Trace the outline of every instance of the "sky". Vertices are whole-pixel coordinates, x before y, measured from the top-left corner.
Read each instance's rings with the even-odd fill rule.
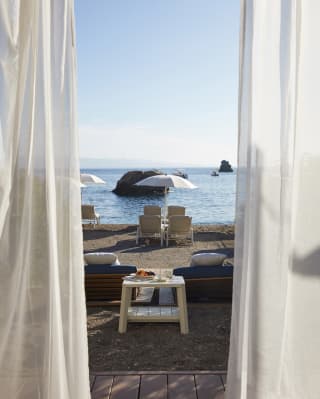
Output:
[[[223,158],[235,165],[237,154],[237,109],[240,0],[75,0],[76,21],[78,94],[78,120],[80,139],[80,158],[103,159],[108,166],[124,164],[189,166],[217,166]]]

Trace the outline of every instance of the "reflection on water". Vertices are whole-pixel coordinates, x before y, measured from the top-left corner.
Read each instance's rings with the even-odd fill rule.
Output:
[[[188,175],[188,179],[199,188],[193,190],[185,189],[170,189],[168,196],[168,205],[180,205],[186,207],[186,213],[193,218],[193,224],[229,224],[234,223],[235,207],[236,179],[236,173],[222,173],[217,177],[210,176],[212,169],[208,168],[186,168],[185,170]],[[117,182],[128,169],[83,169],[80,173],[92,173],[100,177],[106,181],[106,185],[93,185],[82,188],[82,203],[93,204],[101,217],[101,223],[120,224],[133,224],[137,223],[139,215],[143,213],[143,208],[145,204],[163,205],[164,199],[163,195],[121,197],[111,192],[115,187]],[[171,173],[172,170],[161,169],[167,173]]]

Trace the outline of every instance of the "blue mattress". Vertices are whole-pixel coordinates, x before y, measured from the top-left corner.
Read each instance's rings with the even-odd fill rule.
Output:
[[[88,274],[126,274],[135,273],[137,270],[136,266],[128,265],[105,265],[99,264],[97,265],[91,264],[85,266],[85,273]]]
[[[186,279],[212,277],[233,277],[233,266],[191,266],[193,267],[187,266],[189,267],[181,267],[173,269],[173,274],[176,275],[182,276]]]

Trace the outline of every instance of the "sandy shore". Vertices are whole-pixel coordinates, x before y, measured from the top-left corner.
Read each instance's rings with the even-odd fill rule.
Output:
[[[231,313],[231,303],[194,303],[188,305],[188,309],[190,333],[185,336],[181,336],[178,324],[157,324],[153,323],[137,324],[130,324],[126,334],[117,333],[119,313],[119,307],[106,307],[88,308],[88,329],[90,370],[95,371],[120,370],[225,370],[227,366]],[[100,251],[116,253],[122,264],[134,265],[140,268],[156,271],[189,265],[192,254],[204,252],[219,252],[228,255],[226,262],[233,264],[234,240],[234,226],[224,225],[194,225],[194,244],[179,242],[173,243],[168,247],[161,248],[159,242],[152,240],[139,245],[135,244],[136,230],[136,225],[103,225],[95,230],[86,225],[83,232],[85,252]]]
[[[121,264],[134,265],[140,268],[155,270],[162,268],[172,269],[176,267],[189,265],[192,254],[204,252],[219,252],[228,255],[226,262],[233,263],[234,239],[234,225],[194,225],[194,245],[181,241],[170,243],[169,247],[160,247],[159,240],[146,240],[139,245],[135,244],[136,232],[136,225],[123,225],[102,225],[96,231],[87,227],[83,231],[84,241],[84,252],[91,252],[95,251],[104,252],[115,252],[118,256]]]

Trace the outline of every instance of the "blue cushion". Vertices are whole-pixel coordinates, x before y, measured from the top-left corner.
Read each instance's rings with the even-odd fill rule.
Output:
[[[128,265],[100,265],[102,264],[95,265],[91,264],[85,266],[85,273],[88,274],[126,274],[135,273],[137,270],[136,266]]]
[[[211,277],[233,277],[233,266],[196,266],[194,267],[181,267],[173,269],[173,274],[176,275],[182,276],[186,279],[200,278]]]

